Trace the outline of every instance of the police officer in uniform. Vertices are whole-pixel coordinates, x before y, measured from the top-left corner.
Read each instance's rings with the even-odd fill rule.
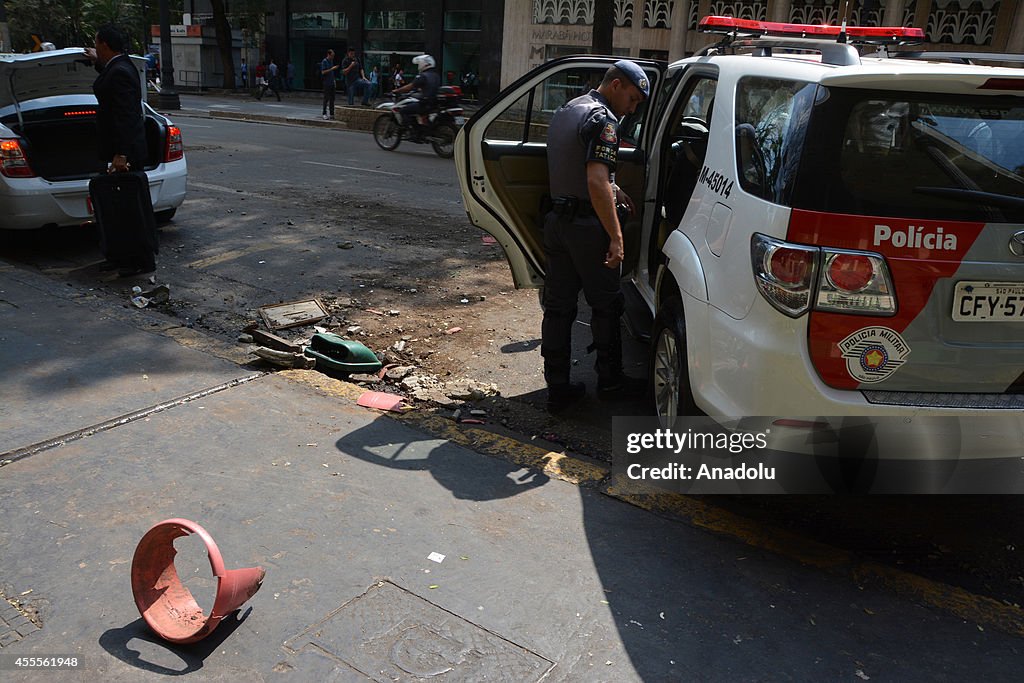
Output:
[[[613,182],[617,162],[619,118],[629,114],[649,95],[650,82],[642,69],[630,60],[620,60],[609,68],[598,88],[568,102],[553,114],[549,127],[547,153],[552,210],[544,216],[544,250],[547,259],[541,351],[544,361],[544,375],[548,390],[548,410],[556,413],[584,396],[584,384],[570,382],[572,328],[577,314],[577,301],[581,287],[591,308],[592,351],[596,351],[597,391],[599,398],[636,398],[647,383],[623,374],[620,323],[624,302],[620,286],[620,267],[625,252],[620,222],[633,212],[633,202]]]

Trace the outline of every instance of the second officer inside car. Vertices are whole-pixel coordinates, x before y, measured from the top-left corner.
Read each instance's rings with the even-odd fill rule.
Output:
[[[577,301],[581,287],[592,312],[591,327],[598,379],[597,392],[600,399],[637,398],[647,382],[623,374],[620,320],[625,305],[620,285],[620,267],[624,257],[624,242],[617,205],[625,218],[633,212],[632,200],[614,184],[618,152],[618,126],[620,118],[632,113],[649,94],[650,83],[644,71],[634,62],[622,59],[609,68],[598,88],[570,101],[555,112],[550,122],[547,147],[550,193],[553,209],[544,216],[544,247],[546,266],[541,352],[544,359],[544,375],[548,390],[548,409],[556,413],[584,396],[585,385],[570,381],[572,327],[577,314]]]

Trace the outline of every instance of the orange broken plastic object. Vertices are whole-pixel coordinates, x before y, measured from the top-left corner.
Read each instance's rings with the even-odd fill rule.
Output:
[[[176,518],[159,522],[148,530],[139,543],[134,554],[131,573],[132,589],[136,604],[144,620],[159,636],[173,643],[191,643],[201,640],[212,632],[224,617],[240,607],[260,589],[266,571],[261,567],[227,570],[218,547],[207,531],[195,522]],[[194,533],[200,536],[206,547],[213,575],[218,579],[217,592],[211,614],[206,617],[187,587],[183,585],[177,573],[174,562],[176,551],[173,544],[174,539]]]

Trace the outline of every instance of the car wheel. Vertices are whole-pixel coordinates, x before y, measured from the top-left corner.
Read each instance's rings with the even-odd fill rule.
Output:
[[[656,414],[660,417],[673,419],[680,416],[703,414],[694,402],[689,378],[685,328],[682,301],[673,297],[662,305],[656,316],[651,343],[650,370]]]
[[[401,135],[400,128],[393,114],[388,113],[378,117],[374,124],[373,131],[373,136],[376,143],[383,149],[388,151],[392,151],[398,147],[401,141]]]
[[[454,141],[457,133],[451,125],[443,124],[436,127],[432,136],[431,144],[436,154],[442,158],[452,158],[454,154]]]
[[[176,213],[177,208],[173,208],[156,212],[154,216],[156,224],[159,225],[167,224],[172,220]]]

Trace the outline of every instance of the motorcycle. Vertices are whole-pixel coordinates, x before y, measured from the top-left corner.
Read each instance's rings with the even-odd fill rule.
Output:
[[[420,119],[426,119],[425,124],[417,125],[413,116],[404,116],[400,122],[393,110],[411,98],[398,99],[393,95],[393,101],[380,103],[376,108],[385,112],[376,119],[373,128],[373,136],[376,143],[383,149],[389,151],[395,150],[403,139],[418,143],[430,143],[437,155],[443,158],[451,158],[454,154],[454,141],[458,130],[465,122],[464,111],[460,101],[461,89],[455,86],[441,86],[438,91],[437,104],[434,110],[428,114],[419,114]]]

